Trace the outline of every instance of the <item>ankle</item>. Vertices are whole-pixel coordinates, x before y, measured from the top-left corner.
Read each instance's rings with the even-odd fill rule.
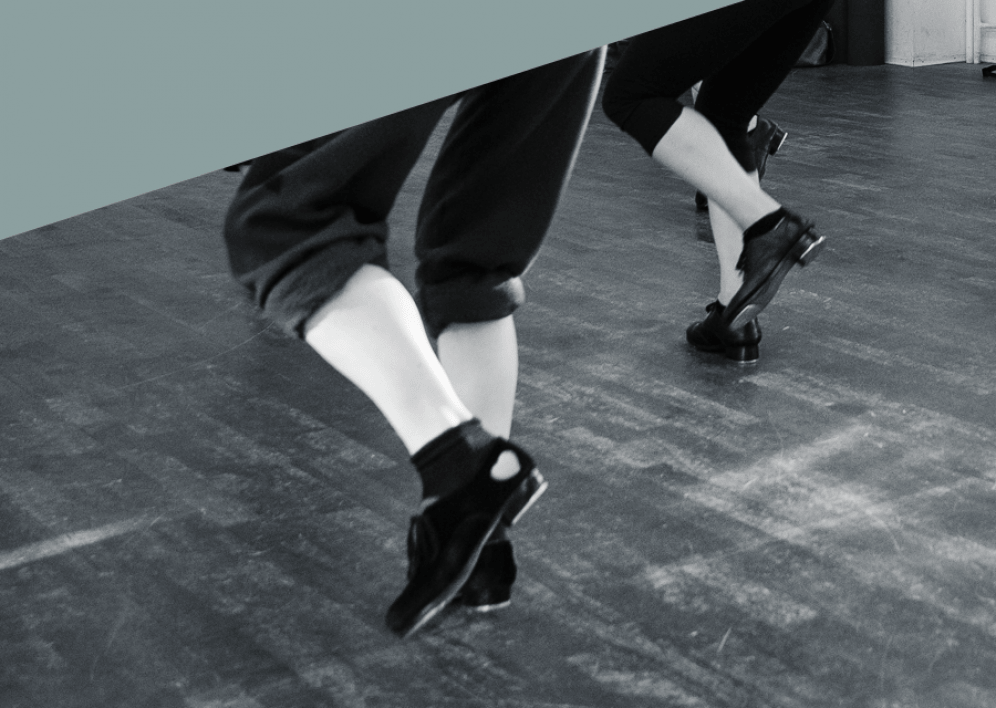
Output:
[[[750,240],[768,232],[775,228],[778,224],[787,214],[787,212],[784,207],[779,207],[778,209],[768,214],[755,222],[744,231],[743,239],[745,244]]]
[[[470,482],[491,453],[498,439],[485,431],[478,419],[475,418],[450,429],[433,439],[414,454],[411,459],[422,481],[423,500],[447,496]]]
[[[728,292],[724,290],[724,291],[719,294],[716,299],[715,302],[721,312],[728,306],[732,299],[736,291]]]

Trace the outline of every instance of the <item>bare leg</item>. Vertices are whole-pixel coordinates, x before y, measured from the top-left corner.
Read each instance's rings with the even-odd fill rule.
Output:
[[[743,231],[732,218],[714,202],[709,202],[709,208],[710,222],[720,267],[720,289],[717,299],[723,306],[727,305],[743,283],[743,273],[736,267],[743,248]],[[758,172],[753,172],[748,175],[754,180],[758,181]]]
[[[506,438],[510,435],[517,383],[518,365],[517,339],[513,316],[486,322],[450,325],[438,337],[439,358],[458,396],[491,434]]]
[[[373,265],[364,265],[353,276],[342,290],[311,317],[305,327],[305,339],[324,359],[364,392],[384,415],[401,439],[409,453],[413,454],[442,433],[473,418],[472,414],[459,398],[429,343],[415,303],[403,285],[384,269]]]
[[[652,151],[653,158],[704,193],[711,203],[717,203],[742,231],[764,217],[778,210],[781,205],[760,189],[758,181],[747,174],[729,151],[719,133],[707,119],[693,109],[685,107],[677,120]]]

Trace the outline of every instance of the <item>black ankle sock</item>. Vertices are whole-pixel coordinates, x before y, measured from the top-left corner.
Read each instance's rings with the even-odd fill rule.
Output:
[[[783,208],[779,208],[778,210],[760,219],[744,231],[743,239],[745,243],[772,230],[787,215],[787,211]]]
[[[443,497],[469,483],[488,455],[497,439],[484,430],[479,420],[475,418],[448,430],[432,440],[414,454],[411,459],[422,481],[424,499],[431,497]]]

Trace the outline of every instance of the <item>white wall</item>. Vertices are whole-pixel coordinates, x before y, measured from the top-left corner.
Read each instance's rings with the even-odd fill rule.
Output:
[[[966,58],[966,0],[886,0],[885,14],[885,51],[887,63],[914,66],[954,62],[964,62]]]
[[[981,61],[986,62],[996,62],[996,30],[990,29],[982,32],[980,44]],[[981,21],[983,22],[996,24],[996,0],[980,0],[980,7]]]

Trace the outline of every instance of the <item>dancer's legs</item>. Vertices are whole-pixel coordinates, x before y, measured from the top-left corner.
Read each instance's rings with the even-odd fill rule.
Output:
[[[233,269],[267,314],[292,334],[304,337],[318,353],[369,396],[389,421],[411,454],[440,434],[473,417],[454,391],[431,348],[414,301],[401,284],[385,270],[386,218],[405,178],[419,156],[436,123],[453,99],[441,99],[255,160],[229,212],[225,230]]]
[[[723,128],[727,135],[748,135],[758,122],[756,113],[752,115],[747,125],[742,128],[745,111],[776,89],[797,59],[801,39],[809,34],[817,13],[791,14],[771,27],[763,34],[735,60],[712,77],[700,102],[701,82],[692,89],[696,106],[710,122]],[[720,287],[717,301],[726,306],[743,283],[743,276],[737,265],[742,249],[742,232],[745,227],[714,202],[709,202],[711,226],[720,266]],[[752,68],[762,63],[780,67],[780,72],[768,72],[759,76]],[[759,183],[759,171],[762,166],[756,159],[754,165],[757,170],[747,172],[752,181]],[[753,145],[755,158],[759,152]],[[739,109],[730,112],[731,105]],[[728,144],[732,141],[723,136]]]
[[[652,157],[706,195],[712,203],[717,203],[736,224],[741,232],[768,214],[778,210],[781,205],[761,189],[757,181],[741,167],[712,123],[697,111],[686,107],[653,149]]]
[[[373,265],[363,265],[347,282],[340,292],[319,309],[304,325],[305,339],[326,361],[364,392],[375,404],[401,439],[409,453],[413,454],[447,430],[474,417],[457,395],[431,347],[415,303],[403,285],[384,269]]]
[[[834,0],[813,0],[777,20],[729,62],[705,80],[696,98],[696,109],[716,128],[745,172],[750,173],[758,169],[756,146],[751,144],[748,137],[751,122],[756,121],[756,115],[783,82],[793,68],[832,5]],[[744,230],[753,222],[745,224],[733,206],[720,200],[719,204]],[[732,179],[741,181],[740,169]]]
[[[510,434],[518,369],[517,341],[512,316],[488,322],[450,325],[440,336],[437,345],[439,356],[433,353],[416,306],[406,289],[388,272],[377,266],[365,265],[347,283],[341,292],[317,311],[305,326],[305,340],[329,363],[374,401],[412,455],[441,433],[476,416],[493,436],[508,438]]]
[[[419,218],[416,247],[421,262],[418,271],[419,296],[431,330],[438,334],[439,357],[460,398],[491,433],[505,437],[510,434],[518,370],[516,332],[512,314],[524,297],[520,278],[537,254],[567,182],[594,102],[603,54],[594,52],[547,65],[472,90],[464,98],[428,183]]]
[[[708,207],[709,211],[709,219],[720,268],[720,283],[717,301],[724,306],[728,304],[743,284],[743,274],[737,266],[743,247],[743,231],[737,222],[715,203],[710,202]],[[757,172],[750,175],[753,179],[757,179]]]
[[[729,214],[716,204],[707,202],[710,218],[710,225],[720,267],[720,283],[717,301],[725,307],[743,284],[743,276],[737,266],[742,250],[742,229]],[[702,82],[698,82],[692,89],[693,106],[697,99]],[[747,127],[748,134],[757,126],[758,116],[754,115]],[[748,174],[753,179],[759,181],[759,173],[755,171]]]
[[[812,225],[782,209],[778,202],[761,190],[752,174],[757,168],[755,152],[747,137],[748,124],[792,69],[833,0],[747,0],[634,38],[607,85],[602,105],[611,119],[638,141],[650,155],[704,193],[719,216],[718,250],[722,263],[734,249],[734,228],[743,231],[744,246],[735,268],[743,273],[743,283],[722,315],[724,327],[743,328],[774,296],[786,272],[795,264],[806,264],[818,251],[824,240],[812,233]],[[704,79],[694,109],[683,107],[676,99],[697,81]],[[727,297],[735,278],[727,277],[720,296]]]
[[[424,500],[420,523],[439,544],[434,552],[424,556],[408,586],[388,611],[387,625],[403,636],[420,627],[451,599],[465,581],[492,530],[502,518],[519,515],[543,489],[543,483],[526,453],[486,432],[459,399],[431,347],[412,298],[386,270],[386,217],[400,188],[437,121],[452,100],[444,99],[255,160],[230,209],[225,234],[233,271],[266,315],[305,340],[376,403],[408,449],[422,482]]]
[[[526,452],[486,432],[463,403],[431,348],[412,299],[386,270],[386,217],[405,178],[449,100],[442,100],[257,160],[236,196],[225,225],[232,269],[267,314],[309,344],[372,399],[402,439],[422,479],[425,503],[412,525],[410,582],[388,611],[388,626],[403,636],[420,627],[460,591],[496,525],[518,517],[545,487]],[[508,429],[517,368],[514,356],[500,356],[515,347],[510,315],[523,299],[520,277],[535,256],[565,186],[592,106],[603,55],[595,51],[467,92],[428,183],[417,238],[419,293],[433,334],[443,333],[443,355],[466,391],[502,392],[490,427]],[[478,356],[483,345],[491,348],[491,362]]]
[[[832,0],[816,0],[810,4],[785,15],[764,32],[738,56],[704,82],[696,99],[696,107],[709,122],[716,126],[728,146],[740,156],[738,161],[753,182],[758,183],[758,171],[764,163],[758,161],[757,147],[749,142],[749,122],[756,120],[756,114],[787,77],[830,7]],[[734,302],[735,308],[743,307],[745,299],[755,298],[758,287],[757,278],[744,289],[743,237],[740,233],[752,224],[726,210],[721,196],[719,203],[709,202],[710,219],[720,264],[720,290],[717,300],[724,306]],[[740,322],[745,325],[750,319],[740,310]],[[740,170],[735,170],[734,181],[741,181]],[[762,66],[768,67],[768,71],[757,71]],[[745,146],[751,159],[746,159]]]
[[[594,52],[544,66],[476,89],[465,95],[429,180],[420,212],[416,244],[420,265],[417,274],[420,298],[429,328],[436,334],[440,360],[458,395],[489,432],[507,438],[511,429],[518,372],[518,356],[513,312],[523,301],[524,293],[520,278],[533,260],[548,229],[572,168],[593,105],[604,53]],[[482,549],[480,559],[460,592],[461,602],[480,611],[507,605],[517,572],[506,523],[501,523]],[[422,552],[416,543],[409,554],[414,567]]]
[[[778,208],[777,202],[763,192],[748,175],[756,168],[754,154],[746,135],[750,122],[792,68],[833,0],[798,0],[791,4],[774,0],[747,0],[634,38],[607,84],[603,105],[609,117],[637,139],[649,154],[690,182],[714,201],[744,230],[766,214]],[[683,108],[676,99],[699,80],[704,80],[694,109]]]

